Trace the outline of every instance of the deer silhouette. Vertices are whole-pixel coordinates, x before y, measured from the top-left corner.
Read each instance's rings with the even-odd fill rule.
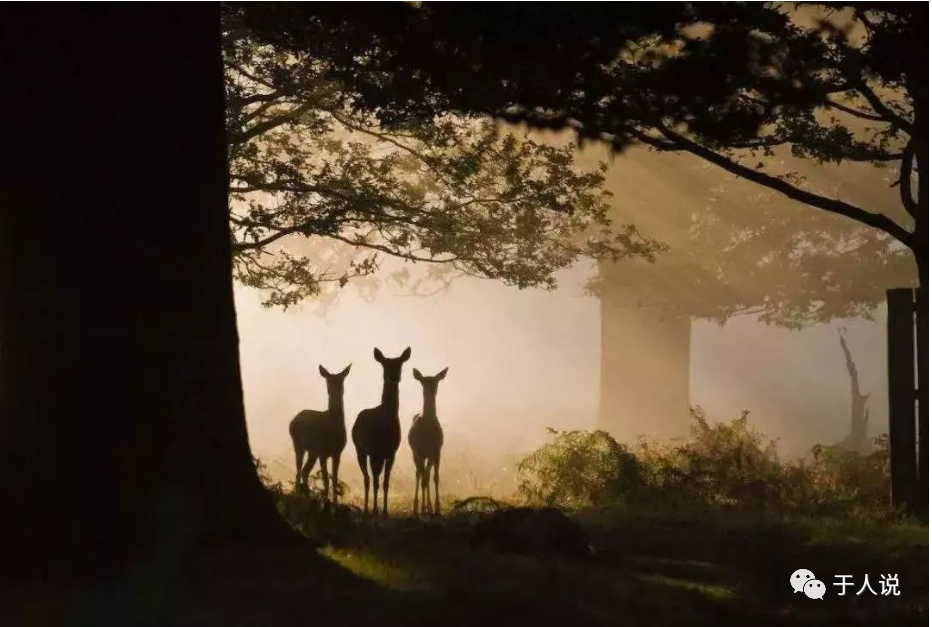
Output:
[[[364,512],[368,512],[370,478],[367,463],[371,466],[374,490],[373,501],[373,514],[378,514],[378,499],[380,476],[384,467],[383,496],[382,514],[387,514],[387,495],[389,488],[390,476],[401,437],[399,417],[399,388],[402,366],[411,357],[411,350],[409,346],[398,358],[386,358],[378,348],[374,348],[374,357],[383,367],[383,387],[380,405],[374,408],[365,409],[359,413],[352,429],[352,436],[364,482]]]
[[[328,396],[328,407],[326,411],[302,410],[292,420],[289,429],[295,452],[297,473],[295,483],[296,490],[308,490],[308,476],[319,458],[324,484],[325,498],[329,498],[330,489],[326,458],[332,459],[333,493],[333,504],[338,501],[338,474],[341,455],[347,440],[343,403],[344,381],[351,368],[351,364],[340,373],[331,374],[320,364],[319,371],[326,381]],[[306,463],[303,459],[307,453]]]
[[[444,369],[432,377],[422,375],[416,367],[413,371],[414,378],[422,384],[424,401],[422,413],[415,416],[407,438],[413,455],[416,476],[414,500],[414,514],[423,513],[440,513],[439,487],[439,467],[444,435],[436,411],[436,398],[440,381],[445,378],[449,368]],[[434,489],[434,503],[432,508],[430,500],[429,477],[431,468],[433,469]],[[422,512],[418,512],[418,492],[420,488],[422,499]]]

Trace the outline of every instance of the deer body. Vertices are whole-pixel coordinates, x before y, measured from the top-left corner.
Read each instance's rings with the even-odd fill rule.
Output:
[[[422,385],[424,396],[424,404],[422,413],[415,416],[408,434],[408,441],[412,452],[416,476],[414,500],[414,513],[440,513],[439,486],[439,469],[443,439],[443,432],[436,410],[436,399],[439,383],[447,374],[448,368],[444,368],[441,372],[432,377],[425,377],[415,368],[414,376]],[[429,477],[431,469],[433,470],[434,488],[434,501],[433,508],[430,499]],[[419,489],[421,493],[421,512],[419,512],[418,499]]]
[[[364,512],[368,511],[370,480],[369,470],[371,466],[374,490],[373,499],[373,513],[378,513],[378,497],[380,480],[384,469],[382,514],[387,514],[387,496],[392,468],[401,439],[401,431],[399,417],[399,385],[403,363],[410,358],[411,352],[409,347],[398,358],[386,358],[377,347],[374,351],[375,358],[383,366],[383,387],[381,401],[379,406],[361,411],[358,415],[352,430],[352,436],[364,482]]]
[[[338,500],[338,475],[341,455],[347,441],[343,401],[344,381],[349,372],[351,365],[338,374],[330,374],[323,366],[319,366],[320,374],[327,380],[328,400],[328,407],[326,411],[303,410],[294,417],[289,426],[289,432],[293,443],[296,459],[296,490],[308,490],[308,478],[315,464],[319,459],[324,482],[325,498],[330,498],[330,481],[326,462],[328,458],[332,460],[332,499],[335,504]]]

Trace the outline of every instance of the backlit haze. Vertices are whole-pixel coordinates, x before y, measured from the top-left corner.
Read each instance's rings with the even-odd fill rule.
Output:
[[[317,370],[318,363],[335,372],[353,363],[346,385],[345,402],[348,428],[361,409],[379,404],[382,370],[371,354],[376,345],[391,358],[410,345],[413,355],[402,374],[400,410],[403,434],[422,405],[421,387],[412,377],[413,366],[430,376],[445,367],[451,368],[438,393],[438,413],[446,433],[445,462],[473,474],[474,490],[493,482],[507,483],[514,474],[508,464],[546,439],[546,429],[595,429],[599,409],[601,336],[599,300],[586,292],[585,285],[598,271],[593,263],[583,262],[560,274],[557,291],[519,290],[491,281],[462,277],[441,293],[428,297],[411,296],[405,288],[385,280],[373,298],[365,298],[350,284],[327,309],[312,301],[287,311],[261,308],[259,293],[238,286],[236,291],[247,421],[254,453],[265,459],[273,476],[286,479],[293,476],[293,458],[286,426],[299,409],[327,407],[325,385]],[[795,331],[766,325],[749,316],[739,316],[722,325],[711,321],[693,320],[690,352],[691,404],[701,405],[712,420],[730,419],[749,409],[753,425],[777,440],[782,454],[800,455],[815,443],[835,444],[848,434],[850,384],[838,338],[838,327],[845,327],[864,393],[870,393],[870,436],[886,431],[885,341],[883,311],[879,309],[875,320],[839,320]],[[697,181],[651,173],[644,151],[632,151],[614,159],[606,186],[615,193],[614,204],[631,221],[638,224],[636,195],[654,194],[666,198],[645,217],[662,226],[664,211],[672,215],[680,208],[669,198],[689,193]],[[350,442],[344,453],[342,478],[355,483],[359,474]],[[853,194],[864,193],[859,173],[845,175],[825,184],[852,186]],[[410,474],[410,454],[404,441],[396,467],[402,476]],[[403,266],[402,261],[384,260],[380,277]],[[617,435],[624,440],[651,433],[650,423],[636,432]],[[589,149],[585,161],[593,163],[605,154]],[[746,193],[750,187],[738,185],[732,196]],[[665,240],[664,232],[650,232],[654,236]],[[694,193],[708,197],[707,188]]]

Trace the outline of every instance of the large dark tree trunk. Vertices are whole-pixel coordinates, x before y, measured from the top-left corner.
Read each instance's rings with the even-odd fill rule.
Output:
[[[0,419],[0,536],[4,565],[40,571],[118,566],[143,555],[181,552],[201,544],[282,540],[292,537],[265,495],[251,464],[242,403],[228,233],[221,47],[217,5],[19,4],[0,9],[0,113],[5,125],[0,171],[0,363],[2,367],[2,415]]]

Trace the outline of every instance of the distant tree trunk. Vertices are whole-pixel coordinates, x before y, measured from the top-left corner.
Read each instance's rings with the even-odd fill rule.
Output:
[[[0,538],[3,567],[43,572],[115,567],[149,553],[181,552],[204,543],[279,541],[293,538],[257,481],[248,446],[240,382],[227,213],[222,68],[217,5],[8,4],[0,12],[0,72],[4,85],[0,108],[6,126],[0,168],[0,367],[2,371],[2,414],[0,418]]]
[[[620,439],[629,440],[641,434],[662,438],[681,437],[689,434],[691,320],[686,316],[664,313],[656,308],[639,306],[635,294],[608,283],[601,295],[601,384],[598,426]]]
[[[849,375],[850,385],[850,426],[849,433],[846,437],[838,446],[844,449],[860,453],[869,452],[870,446],[867,435],[869,416],[869,410],[867,403],[870,395],[861,393],[858,370],[847,344],[843,328],[839,333],[839,341],[845,357],[846,367]]]

